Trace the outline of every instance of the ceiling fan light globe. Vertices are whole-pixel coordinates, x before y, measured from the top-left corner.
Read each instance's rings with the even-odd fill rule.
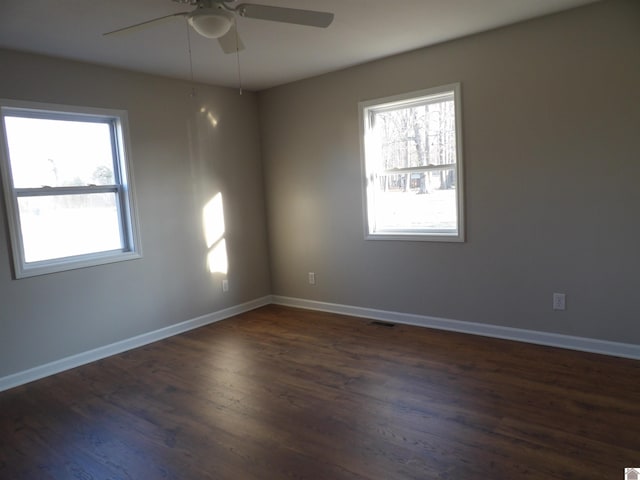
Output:
[[[233,15],[228,12],[215,8],[198,9],[193,12],[187,17],[189,24],[193,27],[196,32],[205,37],[213,39],[219,38],[225,35],[231,28],[233,21]]]

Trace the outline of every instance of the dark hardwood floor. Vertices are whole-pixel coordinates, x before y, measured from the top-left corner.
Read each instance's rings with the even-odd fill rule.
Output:
[[[635,361],[401,325],[390,328],[365,320],[271,305],[203,328],[1,393],[0,398],[0,479],[234,479],[402,480],[407,479],[622,479],[625,467],[640,465],[640,362]]]

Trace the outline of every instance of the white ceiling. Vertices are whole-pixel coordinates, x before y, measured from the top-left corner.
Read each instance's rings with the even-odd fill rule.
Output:
[[[596,0],[247,0],[252,3],[334,12],[335,20],[329,28],[324,29],[242,18],[238,18],[238,30],[246,47],[239,57],[242,87],[251,90],[258,90],[339,69],[383,57],[590,3]],[[154,25],[148,29],[104,38],[102,33],[160,16],[191,10],[192,7],[167,0],[0,0],[0,47],[33,52],[184,79],[190,78],[186,21],[180,17]],[[194,75],[197,81],[223,86],[238,87],[238,60],[235,54],[224,55],[216,40],[207,39],[192,32],[191,41]]]

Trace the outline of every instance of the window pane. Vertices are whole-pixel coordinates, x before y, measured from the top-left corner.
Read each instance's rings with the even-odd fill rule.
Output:
[[[378,177],[382,187],[376,196],[375,223],[377,230],[430,230],[439,232],[448,231],[455,231],[457,227],[457,200],[455,186],[455,171],[451,169],[437,172],[429,172],[416,174],[392,175]]]
[[[375,112],[374,117],[375,132],[379,139],[381,152],[382,169],[404,168],[420,166],[451,164],[456,163],[455,122],[454,100],[448,100],[407,107]]]
[[[375,166],[378,171],[418,167],[452,165],[456,164],[455,112],[453,99],[448,98],[442,101],[433,101],[374,112],[373,123],[380,151],[380,165]],[[436,232],[456,231],[457,224],[455,168],[396,174],[380,175],[376,194],[374,216],[376,230],[430,230]]]
[[[25,258],[26,263],[113,250],[119,250],[123,248],[120,232],[120,223],[118,212],[116,193],[97,193],[90,194],[26,197],[18,197],[18,203]]]
[[[459,84],[454,84],[360,103],[363,141],[363,164],[366,174],[364,181],[366,208],[366,238],[439,241],[464,241],[463,182],[462,161],[459,142],[460,134],[460,123],[457,117],[459,109]]]
[[[109,123],[9,116],[5,116],[5,122],[13,181],[16,188],[39,188],[43,186],[58,187],[68,186],[105,185],[114,184],[114,161],[111,136],[111,127]]]

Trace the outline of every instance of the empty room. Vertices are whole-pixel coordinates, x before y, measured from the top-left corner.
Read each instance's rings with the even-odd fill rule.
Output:
[[[0,479],[233,479],[396,480],[419,479],[623,479],[640,472],[640,306],[638,287],[640,228],[640,3],[636,0],[349,0],[265,0],[256,4],[218,0],[1,1],[0,8]]]

